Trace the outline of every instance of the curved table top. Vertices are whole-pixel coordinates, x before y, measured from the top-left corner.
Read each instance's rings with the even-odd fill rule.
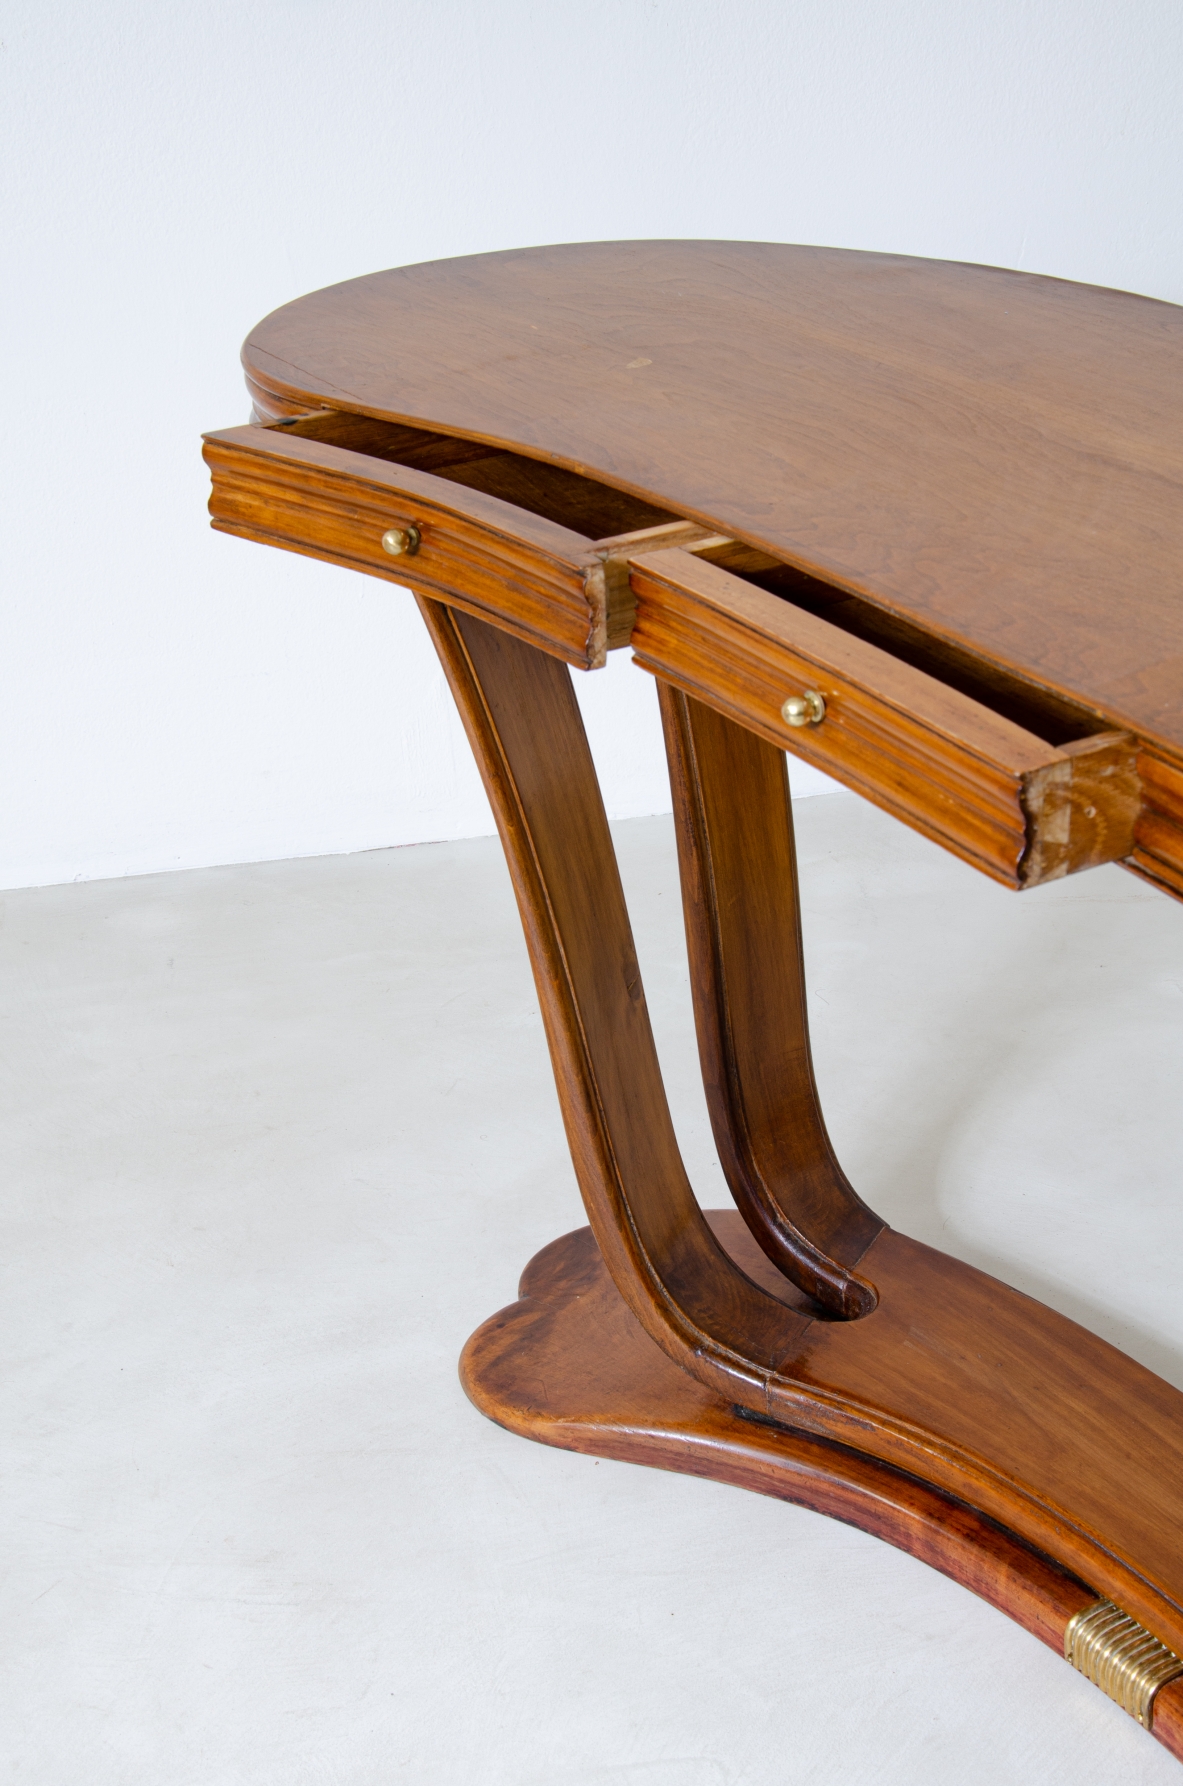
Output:
[[[1005,270],[884,255],[756,243],[677,241],[580,244],[492,254],[390,270],[316,292],[276,311],[251,332],[242,354],[249,377],[290,404],[339,408],[496,444],[573,469],[748,541],[1037,685],[1058,691],[1144,736],[1183,746],[1183,308],[1133,295]]]

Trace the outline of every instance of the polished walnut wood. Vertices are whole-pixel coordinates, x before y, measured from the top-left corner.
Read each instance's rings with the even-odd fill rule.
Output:
[[[522,1437],[568,1450],[709,1478],[801,1505],[860,1528],[947,1575],[994,1606],[1062,1656],[1067,1621],[1097,1600],[1092,1587],[966,1504],[861,1453],[804,1432],[751,1419],[706,1390],[656,1350],[618,1294],[587,1228],[553,1242],[525,1268],[517,1302],[493,1316],[470,1338],[461,1359],[461,1381],[477,1407],[500,1425]],[[754,1277],[769,1269],[735,1211],[708,1211],[708,1220],[725,1249]],[[1160,1689],[1154,1704],[1153,1735],[1183,1761],[1183,1684],[1182,1678]]]
[[[1180,311],[1139,299],[984,269],[747,244],[624,244],[535,251],[381,274],[289,305],[256,329],[243,353],[261,425],[207,437],[215,526],[410,585],[440,656],[494,808],[522,916],[572,1156],[594,1236],[568,1236],[530,1267],[522,1301],[473,1336],[462,1367],[469,1393],[494,1419],[544,1441],[718,1476],[848,1517],[946,1570],[1054,1644],[1089,1599],[1111,1598],[1163,1643],[1183,1654],[1183,1395],[1091,1334],[982,1273],[893,1232],[857,1197],[829,1146],[810,1061],[791,813],[782,751],[792,748],[996,878],[1020,888],[1113,859],[1183,893],[1183,619],[1180,615]],[[705,1218],[687,1179],[669,1117],[611,839],[567,667],[593,668],[628,641],[658,685],[670,769],[699,1050],[713,1130],[739,1215]],[[1183,1689],[1161,1689],[1154,1734],[1183,1753]],[[809,688],[825,698],[820,724],[790,727],[781,705]],[[382,536],[419,539],[414,555],[386,557]]]
[[[1132,736],[1106,731],[1055,747],[1002,715],[885,651],[685,551],[666,551],[633,555],[631,585],[638,609],[631,639],[638,664],[731,715],[782,749],[787,747],[997,879],[1025,887],[1130,855],[1142,796]],[[824,697],[825,717],[820,723],[793,729],[781,715],[786,694],[810,688]]]
[[[486,474],[507,455],[462,456],[463,483],[437,441],[429,454],[412,433],[327,412],[283,429],[241,428],[207,436],[205,454],[213,476],[211,511],[215,528],[395,580],[492,620],[579,668],[600,668],[609,649],[631,641],[638,662],[812,762],[998,879],[1022,887],[1130,855],[1141,801],[1136,744],[1131,735],[1099,731],[1083,708],[1074,714],[1077,737],[1057,747],[964,692],[726,568],[756,562],[766,576],[774,561],[688,522],[677,520],[594,541],[536,509],[593,522],[605,516],[570,473],[555,492],[548,477],[531,476],[529,490]],[[809,684],[825,696],[826,720],[799,733],[781,716],[785,695]],[[393,563],[381,544],[388,529],[411,526],[421,541],[415,553]],[[475,485],[476,474],[536,505],[529,510]],[[391,458],[395,452],[434,463],[433,473]],[[1054,731],[1065,727],[1064,708],[1045,717]]]
[[[603,663],[607,647],[607,575],[628,586],[627,563],[607,564],[580,534],[487,495],[407,467],[398,468],[330,444],[246,427],[207,436],[205,455],[214,479],[211,514],[215,528],[349,566],[444,598],[476,614],[495,615],[504,627],[586,669]],[[413,557],[390,558],[381,543],[388,528],[414,524],[422,539]]]
[[[821,1113],[809,1046],[793,827],[784,756],[761,739],[666,685],[658,684],[670,768],[695,1019],[707,1101],[719,1157],[729,1188],[759,1246],[788,1278],[833,1313],[850,1318],[873,1312],[876,1290],[856,1268],[884,1225],[852,1190],[834,1154]]]
[[[434,462],[433,473],[391,458],[390,431],[344,426],[353,419],[331,413],[282,430],[247,427],[207,434],[204,455],[212,475],[211,518],[216,529],[390,579],[486,616],[579,668],[599,668],[608,650],[628,644],[636,618],[629,559],[637,552],[693,544],[709,536],[707,529],[685,521],[661,522],[595,541],[552,516],[567,515],[585,524],[644,519],[653,511],[579,488],[586,482],[563,474],[531,478],[528,492],[510,477],[488,477],[490,462],[509,455],[480,455],[481,485],[453,475],[458,468],[443,452],[426,453],[401,430],[392,445],[407,457]],[[413,555],[393,564],[380,543],[389,527],[414,524],[422,541]],[[513,493],[514,503],[495,493],[498,487]],[[465,457],[458,467],[468,473],[475,462]]]
[[[953,673],[989,680],[1015,699],[1081,702],[1110,730],[1129,731],[1183,772],[1183,554],[1178,523],[1183,501],[1183,309],[1145,298],[1002,270],[774,244],[659,242],[573,245],[393,269],[314,294],[276,312],[251,332],[242,357],[262,414],[337,408],[495,446],[582,475],[765,549],[948,659]],[[1183,875],[1183,834],[1157,823],[1137,840],[1134,863],[1173,887]]]
[[[983,1273],[883,1227],[850,1191],[824,1140],[804,1035],[796,916],[784,779],[738,775],[742,754],[726,759],[728,721],[687,713],[703,796],[692,820],[680,795],[680,829],[705,832],[710,854],[682,849],[687,904],[693,909],[709,876],[728,928],[718,943],[692,943],[700,1037],[716,1135],[739,1207],[786,1275],[772,1291],[720,1250],[687,1182],[666,1105],[614,854],[570,679],[555,660],[468,616],[426,601],[422,605],[475,751],[502,837],[524,922],[573,1158],[597,1242],[622,1295],[651,1338],[716,1396],[753,1414],[857,1448],[970,1503],[1084,1578],[1183,1654],[1183,1395],[1097,1337]],[[781,832],[781,849],[748,850],[717,821],[722,781],[752,831]],[[788,1284],[823,1293],[844,1319],[830,1318]],[[781,967],[760,946],[780,929]],[[810,1231],[812,1257],[798,1242],[802,1224]],[[758,1009],[765,976],[773,996]]]

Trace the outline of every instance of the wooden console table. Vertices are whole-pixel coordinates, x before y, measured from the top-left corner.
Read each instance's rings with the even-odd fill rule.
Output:
[[[786,749],[815,764],[995,878],[1019,889],[1111,860],[1183,895],[1183,309],[1133,296],[1000,270],[772,244],[672,243],[578,244],[385,271],[303,298],[266,318],[243,349],[257,423],[207,436],[214,526],[412,587],[454,692],[501,831],[525,928],[569,1140],[591,1227],[555,1241],[526,1268],[520,1300],[475,1333],[461,1363],[467,1393],[495,1421],[542,1442],[716,1477],[817,1508],[870,1530],[954,1576],[1064,1653],[1183,1758],[1183,1394],[1080,1327],[977,1270],[891,1231],[851,1189],[829,1145],[810,1066]],[[593,670],[624,645],[657,681],[670,767],[699,1048],[715,1140],[738,1211],[703,1213],[686,1178],[670,1123],[615,858],[567,667]]]

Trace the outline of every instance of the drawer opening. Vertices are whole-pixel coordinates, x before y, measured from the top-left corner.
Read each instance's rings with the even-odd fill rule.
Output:
[[[963,694],[1057,748],[1112,730],[1111,723],[1086,709],[1030,685],[946,641],[935,639],[902,618],[739,542],[719,539],[689,548],[695,555],[869,643]]]
[[[326,410],[264,424],[265,431],[303,437],[425,473],[496,498],[580,534],[589,541],[625,546],[620,537],[680,521],[675,513],[561,467],[483,443],[348,412]],[[1110,723],[1092,712],[1032,686],[902,618],[743,543],[717,535],[686,546],[702,559],[878,648],[989,709],[1057,748],[1109,731]],[[623,578],[608,616],[608,648],[627,644],[632,622],[632,603]]]
[[[955,667],[956,687],[941,653],[907,662],[894,637],[862,638],[856,623],[834,624],[845,606],[836,592],[718,533],[677,548],[635,553],[628,561],[636,614],[631,640],[637,664],[776,746],[804,758],[1007,885],[1025,887],[1130,855],[1141,802],[1136,740],[1103,724],[1095,714],[1057,710]]]
[[[546,462],[485,444],[344,412],[324,411],[266,425],[268,430],[307,438],[410,468],[482,492],[595,540],[639,530],[680,518],[670,511]]]

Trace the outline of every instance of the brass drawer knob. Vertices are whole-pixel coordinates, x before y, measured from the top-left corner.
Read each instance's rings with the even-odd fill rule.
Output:
[[[382,549],[392,556],[415,555],[421,542],[420,530],[412,524],[404,527],[392,527],[383,534],[381,541]]]
[[[820,724],[825,717],[826,709],[824,698],[815,690],[809,689],[799,696],[790,696],[782,705],[781,714],[786,723],[794,728]]]

